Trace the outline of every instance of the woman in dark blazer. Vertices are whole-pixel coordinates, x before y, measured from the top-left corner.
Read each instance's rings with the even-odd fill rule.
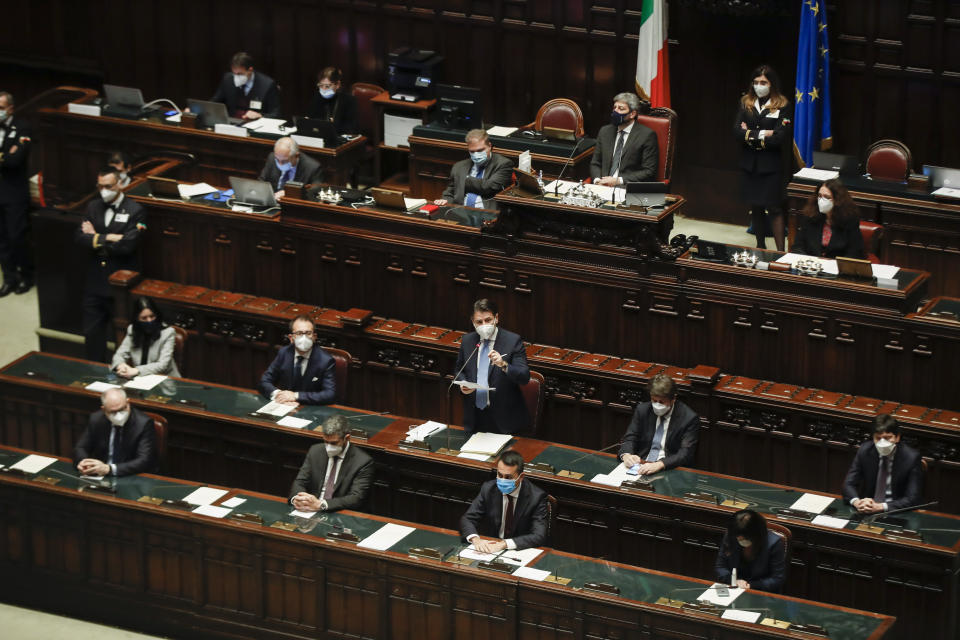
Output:
[[[334,67],[325,67],[318,75],[317,90],[307,114],[307,117],[327,120],[333,123],[338,134],[354,134],[358,132],[357,113],[357,103],[355,97],[347,91],[341,91],[342,72]]]
[[[788,99],[781,93],[779,77],[769,65],[762,65],[751,73],[750,86],[740,100],[740,106],[734,125],[734,134],[741,147],[741,195],[751,210],[752,226],[758,247],[765,248],[766,211],[769,215],[777,249],[784,250],[784,241],[786,188],[792,171],[792,128],[793,110]]]
[[[790,252],[828,258],[845,257],[862,259],[866,258],[862,235],[859,226],[859,211],[846,189],[838,179],[830,179],[823,183],[815,194],[811,195],[806,204],[799,219],[799,226]]]
[[[757,512],[750,510],[741,510],[734,514],[717,555],[715,566],[715,581],[725,584],[730,584],[733,569],[737,569],[737,587],[777,593],[782,591],[786,576],[784,541],[776,534],[768,530],[765,519]]]

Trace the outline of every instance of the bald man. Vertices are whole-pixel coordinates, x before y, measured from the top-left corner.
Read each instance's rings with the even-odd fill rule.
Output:
[[[275,142],[274,151],[270,153],[260,174],[259,179],[272,185],[275,190],[275,197],[279,199],[284,195],[283,185],[290,180],[306,184],[318,183],[321,179],[321,168],[319,163],[311,157],[301,153],[297,143],[291,137],[282,137]]]
[[[101,409],[90,416],[88,425],[75,448],[74,459],[77,468],[82,475],[95,476],[122,476],[155,471],[157,466],[155,433],[152,419],[138,410],[131,408],[125,392],[120,388],[110,388],[101,395]]]

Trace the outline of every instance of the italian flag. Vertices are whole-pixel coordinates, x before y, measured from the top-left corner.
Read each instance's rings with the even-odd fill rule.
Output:
[[[652,107],[670,107],[670,98],[667,41],[667,9],[665,0],[643,0],[639,35],[636,74],[636,88],[641,97],[650,101]]]

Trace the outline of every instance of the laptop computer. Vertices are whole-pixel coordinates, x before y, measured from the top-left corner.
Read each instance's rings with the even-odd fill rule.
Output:
[[[301,117],[299,116],[294,119],[297,130],[296,135],[324,139],[324,147],[333,147],[338,145],[340,141],[340,137],[334,124],[328,120],[315,118]]]
[[[229,117],[226,105],[222,103],[195,99],[188,99],[188,107],[191,112],[197,115],[198,121],[201,127],[212,129],[217,124],[224,124],[243,125],[243,119]]]
[[[229,179],[231,187],[234,191],[234,199],[236,204],[263,207],[273,207],[277,206],[272,185],[270,183],[257,180],[231,176]]]
[[[152,195],[157,198],[175,199],[179,200],[182,199],[178,187],[178,181],[170,178],[155,176],[148,176],[148,184]]]
[[[531,172],[523,171],[519,169],[513,170],[517,180],[517,186],[523,191],[534,196],[543,195],[543,189],[538,182],[537,177]]]
[[[101,110],[105,115],[128,118],[138,118],[143,110],[144,102],[141,90],[137,88],[114,85],[103,84],[105,104]]]
[[[859,164],[856,156],[832,153],[827,152],[813,151],[813,166],[818,169],[838,171],[842,175],[857,175],[859,171]]]
[[[371,193],[377,205],[383,208],[407,211],[418,209],[422,206],[421,201],[418,201],[416,205],[412,207],[408,207],[403,192],[393,190],[378,188],[372,188]]]
[[[944,187],[956,189],[960,189],[960,169],[942,167],[927,165],[923,165],[923,174],[929,176],[931,190],[935,190]]]
[[[554,127],[544,126],[542,130],[542,134],[544,138],[551,140],[576,141],[575,131],[567,129]]]
[[[642,206],[650,208],[665,207],[666,203],[666,193],[631,192],[628,188],[624,200],[625,206]]]

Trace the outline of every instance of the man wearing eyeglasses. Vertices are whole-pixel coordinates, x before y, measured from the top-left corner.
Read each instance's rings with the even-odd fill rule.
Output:
[[[260,383],[260,391],[272,400],[284,404],[330,404],[335,398],[335,360],[315,343],[314,323],[308,316],[302,315],[291,320],[289,339],[291,344],[281,348],[276,357],[262,377]]]

